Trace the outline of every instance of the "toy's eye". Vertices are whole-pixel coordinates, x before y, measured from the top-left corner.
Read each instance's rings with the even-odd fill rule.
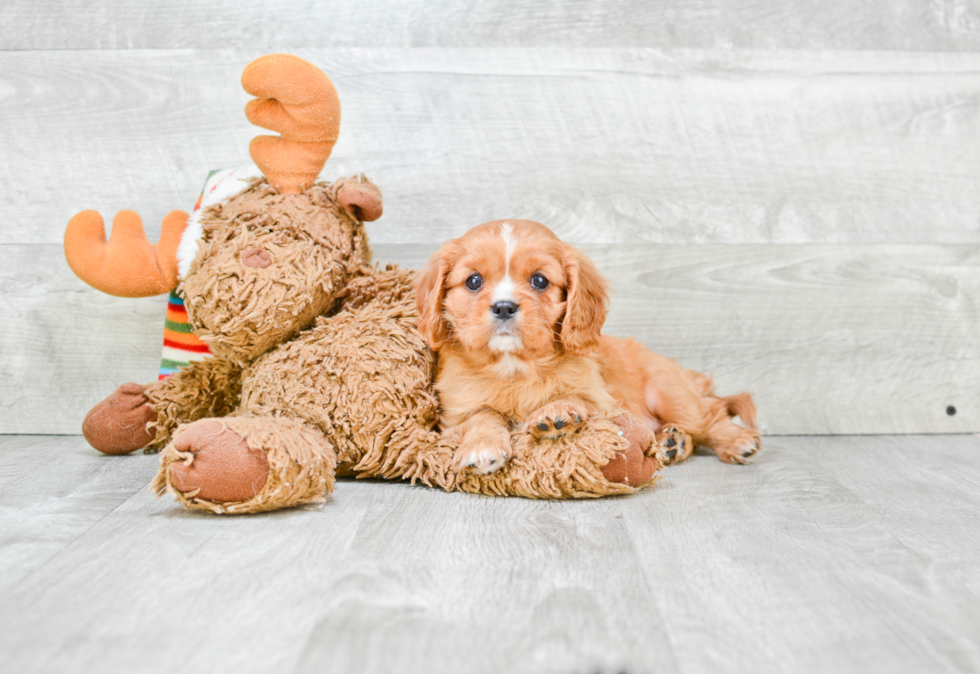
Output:
[[[548,287],[549,283],[547,278],[540,274],[535,274],[530,278],[530,283],[532,287],[538,290],[542,290]]]
[[[472,291],[476,291],[480,289],[483,284],[483,280],[480,274],[477,273],[470,276],[466,281],[466,287]]]

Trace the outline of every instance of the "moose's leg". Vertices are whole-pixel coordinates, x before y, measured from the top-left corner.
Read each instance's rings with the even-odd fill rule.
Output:
[[[301,421],[275,417],[234,417],[201,419],[179,428],[170,443],[162,450],[160,468],[151,488],[159,495],[166,491],[171,493],[188,508],[221,513],[247,513],[273,510],[311,502],[319,502],[332,491],[336,464],[336,452],[322,434]]]
[[[155,425],[155,436],[149,448],[158,450],[167,444],[178,425],[209,417],[221,417],[229,415],[236,409],[240,398],[242,369],[224,358],[213,357],[206,360],[193,362],[172,375],[146,387],[146,395],[157,414]]]
[[[134,383],[127,383],[118,387],[115,391],[89,411],[82,423],[82,433],[91,446],[104,453],[115,455],[128,453],[148,445],[154,440],[155,432],[149,429],[149,425],[157,420],[157,413],[153,408],[145,394],[145,387]]]
[[[205,417],[224,416],[234,411],[240,396],[240,368],[227,361],[217,358],[194,362],[168,378],[145,386],[127,382],[90,410],[83,421],[82,432],[87,441],[95,448],[107,454],[124,454],[143,448],[158,449],[166,444],[177,425]]]

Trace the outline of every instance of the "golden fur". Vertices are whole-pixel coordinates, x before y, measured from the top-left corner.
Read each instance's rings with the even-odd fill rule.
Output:
[[[584,254],[559,240],[546,226],[531,221],[509,220],[484,223],[442,247],[432,258],[416,282],[420,333],[438,354],[436,386],[440,401],[440,425],[445,429],[460,427],[459,464],[486,473],[502,467],[510,455],[510,428],[520,426],[542,440],[554,440],[579,429],[589,417],[623,408],[655,431],[676,430],[684,440],[668,446],[667,460],[684,460],[698,443],[712,448],[723,462],[742,463],[759,448],[759,435],[755,428],[755,408],[749,394],[716,397],[710,377],[684,368],[631,339],[620,339],[600,333],[608,308],[608,283]],[[513,317],[506,321],[494,315],[494,304],[500,302],[517,304]],[[749,429],[732,423],[738,415]],[[497,310],[507,313],[506,303]]]

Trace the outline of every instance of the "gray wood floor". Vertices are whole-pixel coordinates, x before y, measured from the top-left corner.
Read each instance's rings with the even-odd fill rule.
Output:
[[[731,468],[704,454],[668,471],[657,488],[630,497],[597,501],[547,502],[476,497],[379,482],[343,482],[327,504],[259,516],[217,517],[186,512],[168,499],[155,500],[146,488],[155,466],[154,456],[100,456],[79,437],[0,436],[0,672],[257,671],[302,672],[679,672],[752,671],[915,672],[980,671],[980,436],[769,437],[765,450],[751,466]]]

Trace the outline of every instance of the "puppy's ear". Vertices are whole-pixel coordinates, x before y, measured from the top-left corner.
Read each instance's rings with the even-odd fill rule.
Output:
[[[451,267],[447,248],[445,246],[432,256],[424,269],[420,272],[415,281],[416,299],[419,317],[418,322],[419,332],[430,348],[437,351],[449,337],[445,320],[442,314],[446,289],[445,284]]]
[[[578,355],[585,355],[598,347],[602,328],[608,312],[608,282],[601,275],[592,261],[578,250],[567,248],[564,265],[567,282],[565,313],[561,321],[560,338],[564,347],[568,352]]]

